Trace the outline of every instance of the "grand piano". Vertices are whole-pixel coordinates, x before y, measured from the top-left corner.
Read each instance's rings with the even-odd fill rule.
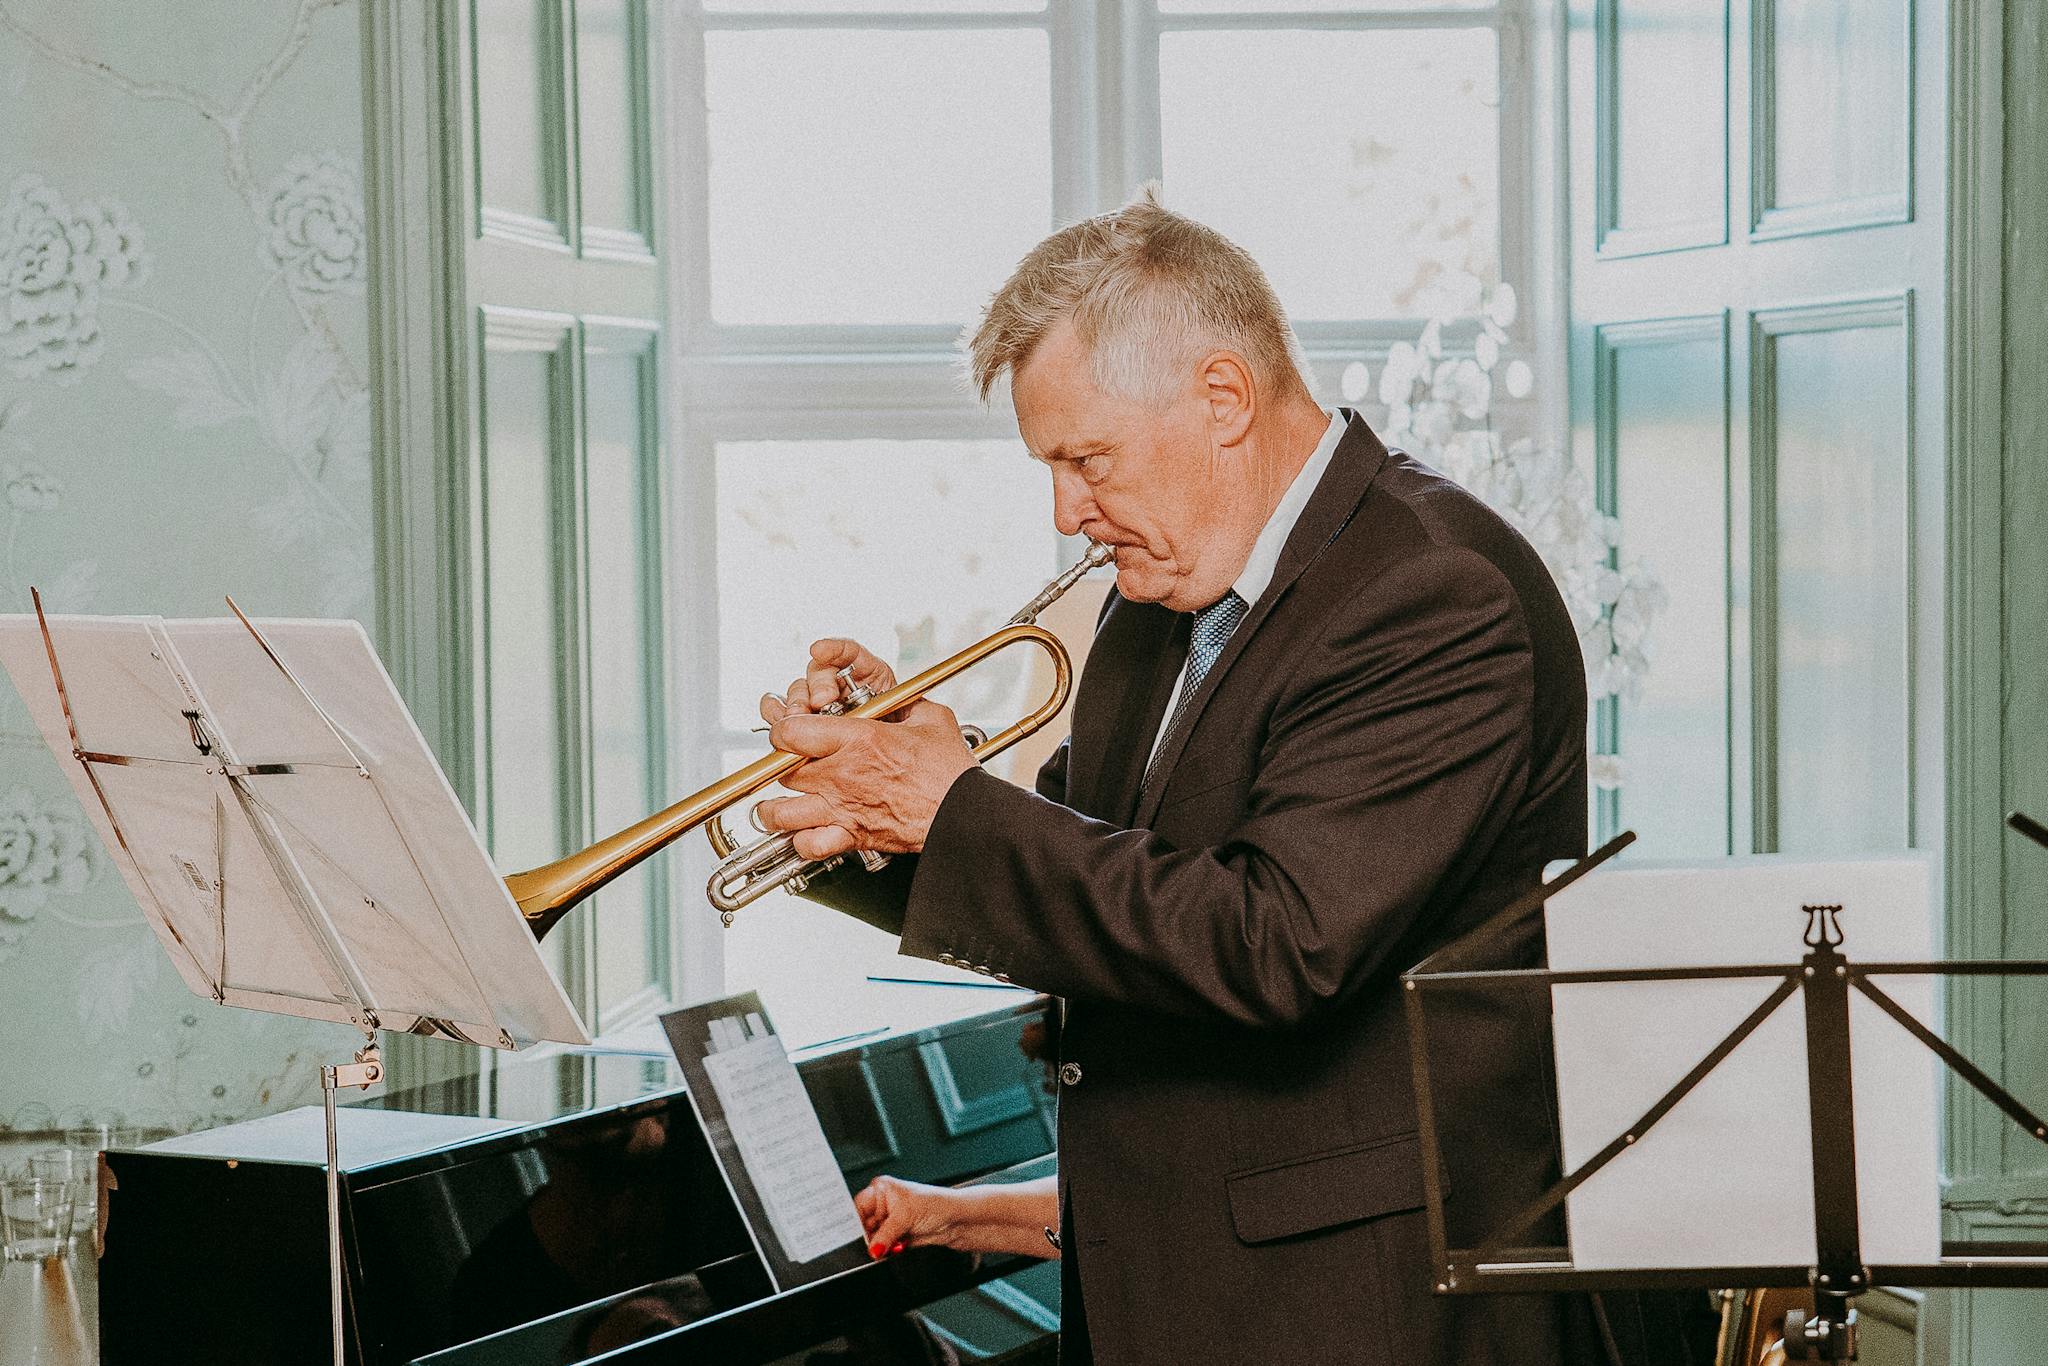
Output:
[[[577,1361],[855,1366],[1052,1362],[1059,1315],[1057,1264],[919,1248],[785,1293],[775,1294],[671,1064],[611,1056],[587,1060],[592,1094],[628,1097],[531,1122],[412,1113],[401,1096],[376,1109],[343,1110],[342,1206],[349,1358],[360,1366],[564,1366]],[[210,1366],[307,1366],[330,1359],[322,1143],[315,1109],[106,1155],[112,1182],[100,1276],[101,1359],[108,1366],[202,1362]],[[933,1183],[1025,1179],[1052,1171],[1053,1101],[1046,1034],[1053,1017],[1042,997],[959,988],[948,996],[950,1019],[882,1030],[793,1055],[851,1190],[881,1172]]]

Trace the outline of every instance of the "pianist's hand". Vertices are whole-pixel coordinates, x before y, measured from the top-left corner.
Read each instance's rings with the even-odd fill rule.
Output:
[[[1006,1252],[1047,1259],[1058,1254],[1045,1237],[1045,1229],[1058,1224],[1058,1195],[1054,1176],[1013,1184],[986,1184],[959,1188],[937,1187],[880,1175],[854,1197],[869,1244],[870,1256],[878,1258],[916,1246],[940,1246],[966,1252]]]
[[[961,1227],[962,1192],[880,1175],[855,1196],[855,1205],[868,1239],[870,1255],[877,1258],[913,1246],[938,1246],[960,1248],[954,1237]]]

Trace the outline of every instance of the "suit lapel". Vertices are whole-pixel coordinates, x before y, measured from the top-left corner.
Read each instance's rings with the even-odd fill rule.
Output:
[[[1327,469],[1285,543],[1270,583],[1226,644],[1188,706],[1187,713],[1173,735],[1166,737],[1149,781],[1138,794],[1130,825],[1134,828],[1147,828],[1157,812],[1165,787],[1205,707],[1222,680],[1291,585],[1348,524],[1386,460],[1388,452],[1361,417],[1347,410],[1348,422]]]
[[[1070,746],[1068,806],[1085,814],[1128,825],[1151,744],[1185,654],[1191,617],[1153,604],[1137,603],[1114,597],[1090,648],[1075,704]]]

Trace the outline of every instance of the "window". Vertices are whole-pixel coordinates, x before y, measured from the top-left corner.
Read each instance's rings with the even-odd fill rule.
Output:
[[[852,633],[908,667],[950,652],[998,623],[1075,553],[1053,533],[1045,475],[1022,452],[1005,403],[985,412],[960,381],[954,339],[1024,252],[1058,224],[1119,205],[1140,182],[1161,179],[1166,202],[1232,235],[1265,265],[1329,389],[1343,363],[1415,333],[1451,277],[1525,277],[1530,142],[1520,2],[1386,0],[1369,10],[1335,0],[701,0],[684,13],[668,68],[676,181],[670,283],[685,342],[675,367],[674,577],[682,646],[676,672],[686,775],[703,781],[761,753],[756,699],[792,678],[816,635]],[[725,960],[725,979],[694,982],[699,991],[768,983],[778,1012],[867,972],[902,971],[887,937],[833,914],[775,896],[750,908],[724,937],[710,916],[684,916],[698,962]],[[1001,676],[968,685],[962,720],[1005,720],[1015,712],[972,713],[1019,683]]]

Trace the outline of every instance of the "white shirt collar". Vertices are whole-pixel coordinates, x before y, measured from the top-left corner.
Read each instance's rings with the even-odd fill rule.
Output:
[[[1248,606],[1256,603],[1272,581],[1281,554],[1301,514],[1327,470],[1347,426],[1342,413],[1330,412],[1330,422],[1317,446],[1288,487],[1256,539],[1245,566],[1232,588]]]

